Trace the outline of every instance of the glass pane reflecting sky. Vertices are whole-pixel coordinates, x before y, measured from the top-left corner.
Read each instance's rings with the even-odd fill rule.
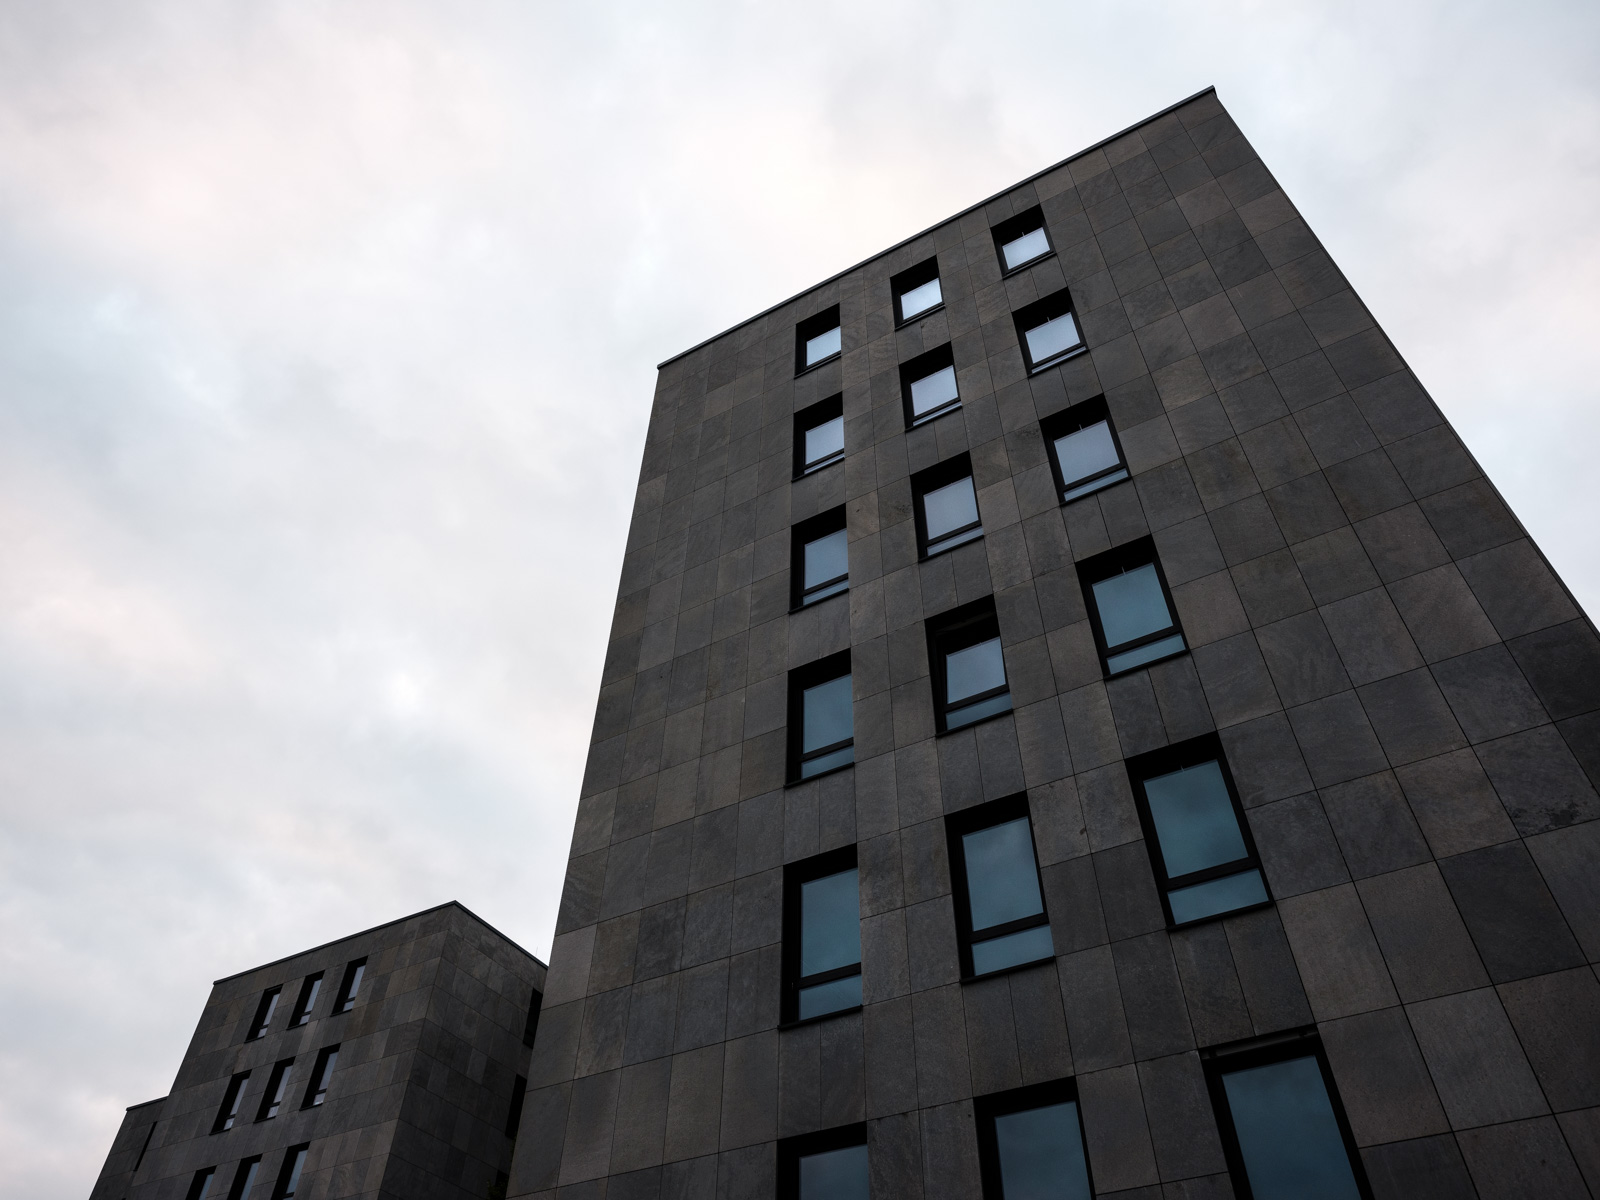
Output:
[[[1177,876],[1241,859],[1247,851],[1218,762],[1212,761],[1146,780],[1144,787],[1169,876]]]
[[[978,521],[978,512],[972,480],[969,476],[924,494],[923,502],[927,534],[930,541],[954,530]]]
[[[849,739],[853,736],[853,719],[851,701],[851,676],[845,675],[803,691],[803,725],[802,750],[806,752]]]
[[[1110,648],[1169,627],[1173,622],[1160,586],[1154,565],[1147,564],[1095,583],[1092,587],[1106,641]]]
[[[1043,912],[1028,820],[1019,818],[996,826],[962,835],[973,929],[980,930]]]
[[[1055,447],[1064,485],[1069,487],[1078,481],[1117,465],[1120,460],[1107,422],[1102,421],[1056,440]]]
[[[801,885],[801,975],[806,976],[860,962],[860,926],[858,870],[849,870],[807,882]]]
[[[1006,684],[1001,640],[997,637],[946,655],[947,701],[954,702]]]
[[[1223,1081],[1254,1200],[1357,1200],[1359,1193],[1315,1057],[1307,1057],[1224,1074]]]

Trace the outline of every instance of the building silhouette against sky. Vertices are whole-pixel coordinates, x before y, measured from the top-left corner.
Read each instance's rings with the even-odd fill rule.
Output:
[[[568,1200],[1034,1196],[1215,1197],[1586,1197],[1600,1189],[1600,652],[1596,632],[1209,89],[661,365],[508,1195]]]

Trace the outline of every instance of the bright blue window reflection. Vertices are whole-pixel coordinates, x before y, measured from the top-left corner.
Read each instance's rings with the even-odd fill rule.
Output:
[[[848,586],[848,536],[846,530],[840,529],[805,544],[803,551],[803,602],[808,604],[846,590]]]
[[[1055,440],[1054,446],[1063,484],[1063,501],[1069,501],[1098,488],[1128,478],[1128,472],[1123,466],[1107,421],[1100,421]]]
[[[1360,1194],[1316,1057],[1306,1057],[1225,1073],[1222,1081],[1254,1200],[1357,1200]]]
[[[942,293],[939,280],[935,279],[905,292],[900,296],[902,321],[908,321],[917,315],[942,304]]]
[[[841,329],[836,327],[817,336],[807,340],[805,346],[805,363],[809,367],[841,351]]]
[[[799,1200],[869,1200],[868,1152],[865,1144],[804,1156],[799,1159]]]
[[[826,460],[842,454],[844,449],[844,420],[841,415],[806,430],[804,435],[805,451],[805,467],[810,468],[821,464]]]
[[[802,696],[801,779],[853,761],[853,747],[845,744],[822,755],[817,752],[853,739],[853,717],[851,693],[851,676],[846,674],[804,690]]]
[[[1246,858],[1247,850],[1220,766],[1215,760],[1145,780],[1144,787],[1168,876],[1175,877]]]
[[[1012,270],[1049,252],[1049,243],[1043,228],[1038,228],[1002,245],[1001,251],[1007,271]]]
[[[1135,667],[1182,650],[1185,644],[1181,634],[1175,633],[1135,646],[1130,645],[1172,628],[1176,622],[1165,598],[1155,566],[1148,563],[1093,583],[1092,590],[1107,648],[1107,668],[1113,673]]]
[[[913,419],[919,418],[956,401],[959,397],[954,366],[947,366],[911,383],[910,387]]]
[[[1036,367],[1080,345],[1082,340],[1073,317],[1070,313],[1065,313],[1024,332],[1030,362]]]
[[[1066,1102],[995,1117],[995,1135],[1004,1200],[1092,1200],[1076,1104]]]
[[[968,476],[925,493],[922,500],[927,539],[929,555],[980,536],[982,533],[972,477]]]

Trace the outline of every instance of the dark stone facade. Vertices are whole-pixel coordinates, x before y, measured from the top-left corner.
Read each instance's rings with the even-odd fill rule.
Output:
[[[977,1197],[973,1097],[1037,1081],[1075,1077],[1096,1190],[1139,1200],[1232,1196],[1200,1051],[1281,1030],[1315,1027],[1376,1197],[1584,1197],[1600,1187],[1600,641],[1586,618],[1213,94],[1204,93],[662,365],[655,398],[509,1195],[569,1200],[772,1197],[778,1138],[865,1121],[875,1197]],[[1271,889],[1271,905],[1179,930],[1166,926],[1123,761],[1213,730],[1222,740]],[[1056,960],[977,982],[960,982],[944,816],[1024,790],[1029,796]],[[779,1031],[783,864],[853,843],[859,853],[865,1005],[859,1012]],[[1149,535],[1175,596],[1190,653],[1106,681],[1074,563]],[[1015,713],[936,738],[923,621],[992,594],[1003,639]],[[848,648],[853,666],[855,766],[785,787],[786,672]],[[1103,393],[1133,478],[1063,507],[1053,484],[1039,421]],[[960,453],[970,453],[985,537],[919,563],[909,476]],[[790,613],[790,525],[841,504],[849,511],[849,596]],[[1089,352],[1029,377],[1011,313],[1069,287]],[[960,383],[961,409],[907,432],[898,364],[949,341]],[[847,429],[844,462],[792,482],[792,413],[841,391]],[[1041,204],[1056,253],[1003,279],[990,228]],[[897,331],[888,279],[937,254],[945,308]],[[835,303],[843,312],[841,358],[796,377],[796,324]]]
[[[216,982],[168,1097],[130,1108],[91,1196],[93,1200],[185,1200],[197,1171],[217,1167],[207,1200],[226,1197],[240,1161],[260,1154],[262,1161],[250,1200],[268,1200],[288,1147],[310,1143],[297,1197],[445,1198],[484,1200],[509,1168],[513,1140],[505,1132],[518,1076],[527,1077],[529,1001],[544,989],[544,964],[453,902]],[[335,1043],[340,1049],[323,1104],[310,1110],[301,1107],[317,1053]],[[274,1119],[256,1121],[274,1064],[293,1057],[284,1103]],[[212,1133],[232,1077],[249,1070],[236,1123],[227,1131]],[[306,1024],[288,1028],[302,981],[320,970],[325,981]],[[365,959],[367,967],[349,1012],[332,1013],[346,964]],[[281,985],[282,996],[264,1036],[248,1039],[263,993]]]

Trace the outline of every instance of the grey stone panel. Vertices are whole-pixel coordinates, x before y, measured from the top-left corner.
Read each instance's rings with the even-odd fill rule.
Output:
[[[1499,994],[1522,1047],[1527,1054],[1551,1107],[1557,1112],[1600,1105],[1600,985],[1590,969],[1580,968],[1500,985]]]
[[[1493,981],[1500,983],[1583,964],[1583,956],[1523,843],[1515,841],[1440,860],[1440,869]]]
[[[1407,1005],[1408,1015],[1453,1128],[1457,1130],[1540,1115],[1550,1110],[1495,991],[1485,988]]]
[[[1395,1004],[1399,1001],[1355,888],[1346,884],[1319,892],[1280,900],[1278,908],[1313,1010],[1319,1022]]]
[[[1477,1194],[1454,1136],[1443,1134],[1363,1148],[1363,1165],[1376,1200],[1477,1200]]]
[[[1527,845],[1544,881],[1554,896],[1562,913],[1591,962],[1600,961],[1600,872],[1594,871],[1594,864],[1600,861],[1600,823],[1590,823],[1530,838]]]
[[[1392,1007],[1320,1024],[1319,1029],[1356,1144],[1365,1146],[1444,1133],[1450,1129],[1427,1066],[1402,1008]]]
[[[1363,880],[1356,886],[1400,998],[1409,1002],[1487,985],[1488,978],[1477,952],[1435,864],[1429,863]]]
[[[1532,1196],[1557,1200],[1583,1200],[1588,1191],[1555,1120],[1548,1116],[1525,1121],[1484,1127],[1462,1132],[1457,1139],[1481,1200],[1504,1200]]]

